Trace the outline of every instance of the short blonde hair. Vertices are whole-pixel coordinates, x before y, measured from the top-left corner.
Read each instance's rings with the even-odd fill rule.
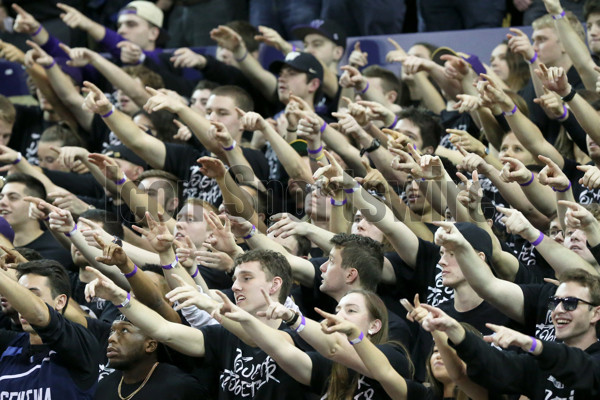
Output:
[[[1,120],[11,125],[15,123],[16,117],[16,110],[14,106],[8,98],[3,95],[0,95],[0,120]]]
[[[566,11],[565,17],[575,31],[583,42],[585,43],[585,31],[583,26],[574,14],[570,11]],[[555,29],[554,20],[550,14],[546,14],[536,19],[532,23],[532,27],[534,30],[538,30],[546,28],[550,28]]]

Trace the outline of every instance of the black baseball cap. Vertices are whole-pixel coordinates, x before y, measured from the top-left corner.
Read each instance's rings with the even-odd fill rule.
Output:
[[[300,40],[303,40],[305,36],[312,33],[321,35],[332,41],[337,45],[345,48],[347,36],[345,30],[339,24],[332,20],[325,20],[317,19],[312,21],[307,25],[298,25],[292,28],[292,34]]]
[[[456,227],[477,252],[483,252],[486,258],[485,262],[489,265],[492,265],[492,254],[493,250],[492,239],[486,231],[471,223],[465,222],[454,223]]]
[[[323,68],[321,64],[312,54],[304,52],[291,52],[286,55],[285,60],[272,62],[269,67],[269,71],[275,74],[279,74],[281,70],[284,66],[288,66],[293,69],[306,73],[310,76],[318,78],[322,83],[323,79]]]

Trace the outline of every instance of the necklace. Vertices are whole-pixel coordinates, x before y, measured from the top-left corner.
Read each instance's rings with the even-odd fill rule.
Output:
[[[121,394],[121,389],[123,381],[124,378],[122,377],[118,387],[118,395],[121,400],[129,400],[142,389],[149,379],[157,366],[158,366],[159,362],[156,362],[153,366],[144,380],[140,386],[133,392],[129,395],[125,397],[124,398]]]

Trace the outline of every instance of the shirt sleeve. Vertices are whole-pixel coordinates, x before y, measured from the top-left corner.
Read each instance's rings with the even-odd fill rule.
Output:
[[[107,51],[111,54],[114,59],[119,60],[121,51],[117,46],[118,43],[125,40],[123,37],[116,32],[110,29],[105,27],[105,35],[98,43]]]
[[[57,353],[58,358],[63,365],[68,369],[70,374],[78,383],[83,388],[89,388],[97,381],[99,360],[98,358],[99,350],[99,344],[92,334],[82,326],[64,318],[64,316],[49,306],[48,307],[50,318],[48,325],[44,327],[34,326],[33,327],[44,343]]]

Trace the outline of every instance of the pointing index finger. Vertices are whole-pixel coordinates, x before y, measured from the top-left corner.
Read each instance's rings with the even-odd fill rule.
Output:
[[[264,288],[261,288],[261,293],[262,293],[267,305],[271,305],[273,302],[269,295]]]

